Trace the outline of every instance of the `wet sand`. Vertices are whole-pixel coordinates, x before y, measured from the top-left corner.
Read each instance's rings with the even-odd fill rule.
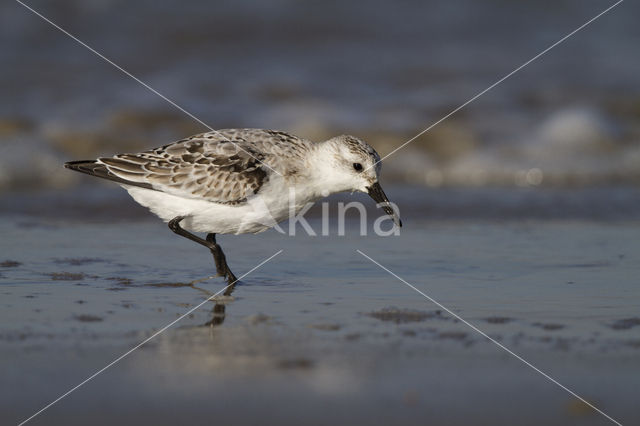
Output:
[[[219,238],[238,276],[282,248],[284,252],[244,279],[230,298],[208,303],[34,420],[33,424],[231,423],[236,424],[342,424],[360,422],[370,424],[608,424],[608,421],[355,252],[361,250],[625,424],[640,423],[634,390],[640,385],[640,316],[637,300],[639,222],[631,220],[612,222],[564,219],[516,221],[425,220],[409,212],[400,237],[357,237],[357,224],[346,237],[288,237],[271,231],[257,236],[223,236]],[[213,263],[207,251],[170,233],[164,224],[150,218],[109,221],[6,215],[1,222],[0,290],[2,294],[0,349],[3,378],[0,388],[0,416],[7,425],[19,422],[206,298],[205,293],[187,284],[213,272]],[[225,286],[219,278],[198,284],[199,288],[214,293]]]

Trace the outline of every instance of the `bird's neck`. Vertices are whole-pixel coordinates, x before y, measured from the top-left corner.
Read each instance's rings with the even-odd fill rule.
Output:
[[[305,191],[314,201],[332,194],[351,190],[348,184],[342,179],[340,173],[336,172],[338,152],[333,140],[329,140],[315,144],[308,157],[305,169],[307,175]]]

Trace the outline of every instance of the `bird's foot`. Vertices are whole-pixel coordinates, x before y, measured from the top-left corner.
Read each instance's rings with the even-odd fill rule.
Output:
[[[227,268],[227,270],[225,276],[228,283],[229,284],[234,284],[238,282],[238,278],[232,273],[230,269]]]
[[[226,262],[222,263],[223,262],[216,262],[216,272],[217,272],[216,276],[223,277],[227,281],[228,285],[232,285],[236,283],[238,279],[233,273],[230,269]]]
[[[227,283],[227,287],[223,294],[225,296],[230,296],[232,293],[238,281],[238,280],[228,267],[226,267],[226,272],[225,276]]]
[[[224,264],[226,265],[221,265],[220,267],[216,266],[216,276],[220,277],[224,277],[226,281],[230,284],[234,283],[238,279],[236,277],[231,271],[228,266],[229,265]]]

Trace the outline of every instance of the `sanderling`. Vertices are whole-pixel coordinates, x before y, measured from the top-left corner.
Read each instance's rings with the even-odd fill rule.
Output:
[[[316,143],[279,131],[256,129],[225,129],[196,135],[152,150],[133,154],[122,154],[85,161],[75,161],[64,163],[67,168],[116,182],[126,189],[136,202],[148,208],[167,223],[173,232],[209,248],[214,257],[217,273],[233,284],[237,279],[228,266],[222,249],[216,242],[215,235],[229,233],[236,234],[261,232],[296,214],[307,204],[334,193],[349,191],[367,192],[393,219],[396,225],[401,226],[400,220],[379,184],[380,156],[371,146],[356,137],[344,135]],[[208,233],[205,240],[186,230]]]

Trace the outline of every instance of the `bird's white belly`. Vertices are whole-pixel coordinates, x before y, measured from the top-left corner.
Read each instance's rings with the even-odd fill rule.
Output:
[[[286,190],[279,194],[268,191],[250,198],[248,202],[237,205],[229,205],[210,202],[202,199],[185,198],[150,189],[126,185],[120,185],[125,188],[135,201],[146,207],[163,220],[167,222],[178,216],[186,217],[179,223],[183,228],[196,232],[241,234],[262,232],[274,226],[279,222],[289,218],[291,208],[295,214],[310,200],[304,199],[296,200],[291,204]]]

